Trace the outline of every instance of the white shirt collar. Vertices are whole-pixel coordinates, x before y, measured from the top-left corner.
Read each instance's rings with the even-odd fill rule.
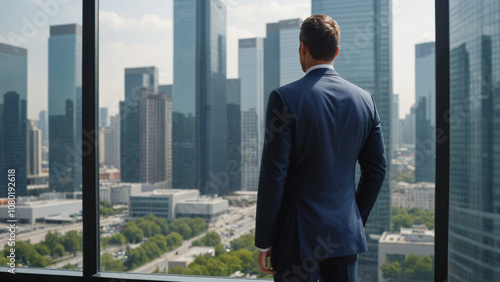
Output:
[[[310,72],[315,69],[322,68],[328,68],[334,70],[333,65],[329,64],[317,64],[312,66],[306,71],[305,75],[306,75]]]

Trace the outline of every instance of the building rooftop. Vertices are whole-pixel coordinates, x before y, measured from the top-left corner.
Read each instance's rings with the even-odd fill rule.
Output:
[[[198,192],[198,190],[196,189],[156,189],[151,191],[139,192],[135,193],[130,197],[155,197],[173,195],[190,194],[188,193]]]
[[[410,228],[401,228],[400,233],[396,233],[384,232],[380,238],[379,243],[389,243],[412,244],[434,244],[434,230],[427,230],[425,224],[421,225],[414,225]]]

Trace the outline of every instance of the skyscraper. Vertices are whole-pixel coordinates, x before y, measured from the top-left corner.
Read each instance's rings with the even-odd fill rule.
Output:
[[[110,116],[110,126],[105,128],[104,133],[105,152],[104,153],[105,157],[104,158],[104,164],[107,166],[112,166],[116,168],[120,169],[120,115]]]
[[[498,242],[500,231],[500,140],[500,64],[498,64],[500,53],[500,3],[496,1],[478,1],[450,0],[450,168],[449,237],[449,281],[500,281],[500,246]]]
[[[279,21],[279,47],[280,69],[279,73],[280,77],[280,86],[290,83],[300,78],[304,75],[300,63],[298,50],[300,45],[299,40],[300,25],[303,21],[300,19],[292,19],[286,20]]]
[[[142,88],[139,103],[140,126],[139,128],[140,132],[139,136],[140,140],[140,183],[154,183],[163,181],[167,182],[167,188],[171,188],[171,150],[169,146],[171,142],[167,141],[171,138],[171,99],[166,97],[165,92],[155,93],[151,92],[148,88]]]
[[[140,143],[140,124],[139,101],[145,97],[139,95],[146,93],[140,89],[145,88],[154,93],[158,93],[158,69],[155,67],[140,67],[136,68],[129,68],[125,69],[125,100],[120,103],[120,157],[121,179],[124,182],[129,182],[136,183],[141,182],[140,170],[140,156],[141,152]]]
[[[257,190],[259,177],[261,153],[263,141],[263,122],[264,115],[263,104],[263,42],[262,38],[239,39],[238,70],[241,86],[241,102],[240,106],[241,112],[241,140],[242,144],[241,189],[246,191],[253,190]]]
[[[393,144],[393,152],[398,148],[400,147],[399,130],[399,95],[394,93],[393,98],[393,107],[391,123],[392,135],[391,144]]]
[[[35,125],[34,121],[29,120],[27,124],[27,141],[26,145],[27,159],[27,175],[37,175],[41,173],[42,169],[41,164],[42,164],[41,151],[42,147],[41,146],[41,131]]]
[[[240,79],[227,79],[226,89],[227,115],[227,148],[228,152],[227,155],[228,161],[227,168],[229,180],[227,189],[222,194],[226,194],[230,192],[241,190],[241,160],[242,158],[241,125],[241,84]]]
[[[27,106],[27,49],[0,43],[0,171],[7,173],[7,169],[15,169],[16,179],[16,196],[22,196],[27,194],[26,134]],[[0,192],[0,197],[7,197],[7,179],[6,175],[0,178],[0,187],[4,187]]]
[[[301,78],[304,74],[300,65],[298,49],[299,47],[299,36],[301,19],[290,19],[280,21],[276,23],[267,23],[266,28],[266,38],[264,38],[264,78],[263,82],[264,94],[264,115],[267,108],[268,97],[271,92],[278,87]]]
[[[39,112],[39,118],[36,125],[38,129],[42,130],[41,131],[42,137],[42,144],[45,145],[48,140],[47,118],[47,111],[45,110],[43,110]]]
[[[388,169],[385,180],[374,207],[371,212],[365,229],[367,234],[369,251],[359,258],[373,266],[377,261],[377,236],[390,228],[391,222],[390,183],[392,153],[391,134],[392,80],[392,0],[363,0],[359,1],[343,0],[332,1],[328,0],[312,0],[312,14],[325,14],[335,19],[341,28],[340,52],[333,65],[341,77],[363,88],[373,95],[380,117],[385,146]],[[368,274],[371,278],[365,278],[362,272],[359,276],[364,280],[370,280],[375,273]]]
[[[82,92],[81,88],[82,78],[82,27],[77,24],[50,26],[49,49],[48,97],[49,133],[49,188],[58,192],[69,191],[77,191],[81,189],[82,177],[81,146],[82,132],[81,108]]]
[[[99,113],[99,117],[100,123],[99,127],[107,127],[109,125],[108,120],[108,108],[104,107],[101,107]]]
[[[272,91],[280,86],[280,50],[279,46],[280,42],[279,37],[279,23],[266,23],[266,36],[264,39],[264,79],[263,83],[264,93],[264,112],[266,112],[269,95]]]
[[[415,127],[415,182],[434,182],[435,178],[435,85],[435,42],[429,42],[415,45],[415,95],[416,106]]]
[[[226,8],[223,2],[219,0],[202,1],[188,0],[174,0],[174,73],[173,96],[173,172],[174,188],[198,188],[202,194],[218,194],[228,179],[220,176],[226,171],[227,157],[227,120],[226,99]]]

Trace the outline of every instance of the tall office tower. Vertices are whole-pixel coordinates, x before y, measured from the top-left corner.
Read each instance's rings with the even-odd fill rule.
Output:
[[[48,137],[47,118],[47,111],[45,110],[43,110],[39,112],[39,118],[36,124],[36,127],[41,130],[41,140],[43,145],[46,145],[47,140],[48,142]]]
[[[104,146],[105,150],[104,155],[104,164],[109,167],[113,166],[114,167],[120,169],[120,115],[110,116],[110,126],[104,129]]]
[[[434,182],[435,178],[435,101],[435,42],[416,44],[415,49],[416,58],[415,59],[415,99],[416,103],[415,122],[415,182]]]
[[[141,67],[137,68],[129,68],[125,69],[125,100],[120,103],[120,159],[121,181],[136,183],[141,182],[140,169],[140,155],[141,151],[140,144],[140,125],[139,100],[144,99],[140,95],[144,93],[141,89],[145,87],[154,93],[158,93],[158,69],[155,67]]]
[[[405,146],[415,146],[416,120],[416,105],[412,105],[410,109],[410,113],[409,113],[405,115],[405,119],[402,120],[402,128],[401,132],[402,136],[401,135],[402,144]]]
[[[478,1],[450,0],[450,177],[449,234],[449,281],[500,281],[500,246],[498,242],[500,231],[500,149],[500,63],[500,3],[496,1]]]
[[[241,136],[242,148],[241,152],[242,156],[241,167],[241,189],[247,191],[256,191],[258,186],[261,154],[263,142],[264,127],[263,92],[263,42],[262,38],[239,39],[238,68],[241,87],[241,102],[240,106],[241,114]]]
[[[107,127],[109,125],[108,118],[108,108],[104,107],[101,107],[99,113],[99,127]]]
[[[280,43],[279,48],[280,70],[279,74],[281,78],[279,82],[280,86],[287,84],[301,78],[304,74],[301,67],[300,62],[298,49],[300,44],[299,39],[300,26],[303,21],[300,19],[292,19],[286,20],[279,21],[279,39]]]
[[[0,170],[4,176],[0,177],[0,197],[7,197],[8,193],[7,188],[7,173],[8,169],[15,169],[16,183],[16,196],[22,196],[27,194],[26,134],[27,108],[27,49],[0,43]]]
[[[241,161],[242,157],[241,126],[241,83],[240,79],[227,79],[226,84],[227,119],[227,161],[228,159],[227,170],[229,178],[227,189],[221,194],[227,194],[227,193],[241,190]]]
[[[267,23],[266,28],[266,38],[264,38],[264,79],[263,83],[264,99],[264,113],[267,108],[267,104],[269,95],[273,90],[281,86],[301,78],[304,74],[301,68],[298,51],[299,45],[299,36],[301,19],[291,19],[289,20],[283,20],[276,23]]]
[[[390,180],[391,170],[390,166],[392,157],[391,131],[392,87],[392,0],[363,0],[359,1],[343,0],[312,0],[312,14],[325,14],[337,21],[341,29],[340,52],[334,63],[335,68],[340,76],[370,92],[375,100],[380,118],[386,151],[388,170],[385,180],[375,205],[372,210],[365,229],[367,234],[369,251],[360,258],[372,266],[378,261],[377,248],[377,236],[390,229],[391,221]]]
[[[77,24],[50,26],[48,72],[48,99],[49,131],[49,189],[59,192],[80,190],[82,181],[81,141],[82,137],[81,103],[82,97],[81,85],[82,81],[82,27]]]
[[[272,91],[280,86],[280,50],[279,23],[266,23],[266,36],[264,39],[264,78],[263,82],[264,104],[264,112],[266,112],[269,95]]]
[[[26,144],[27,160],[27,175],[36,175],[40,174],[42,170],[41,166],[42,162],[41,155],[41,131],[35,125],[35,121],[28,120],[27,127],[27,140]]]
[[[226,8],[224,3],[219,0],[201,1],[189,0],[174,0],[174,73],[173,96],[173,180],[175,188],[198,188],[202,194],[219,194],[227,179],[221,176],[226,171],[227,154],[226,67]]]
[[[399,95],[394,93],[393,98],[393,107],[391,123],[392,135],[391,143],[393,146],[393,152],[400,147],[399,138]]]
[[[168,123],[171,119],[171,100],[166,98],[165,93],[153,93],[147,88],[142,88],[139,101],[140,129],[139,135],[140,141],[140,183],[154,183],[164,181],[170,182],[171,180],[166,177],[171,175],[169,170],[171,166],[166,161],[171,152],[167,147],[167,137],[170,137],[167,132],[170,128]]]
[[[165,145],[165,181],[167,182],[168,188],[172,188],[172,178],[173,174],[172,161],[172,109],[173,104],[172,97],[173,91],[171,83],[170,85],[159,85],[159,94],[165,96],[165,131],[164,135]]]

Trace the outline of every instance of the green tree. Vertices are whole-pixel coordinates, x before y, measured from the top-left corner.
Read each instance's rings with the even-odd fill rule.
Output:
[[[76,252],[82,250],[82,236],[78,234],[76,230],[71,230],[66,233],[63,237],[62,243],[64,247],[67,252],[73,253],[74,256],[76,256]]]
[[[166,239],[167,245],[170,249],[174,249],[178,247],[182,244],[183,240],[183,237],[179,234],[175,232],[173,232],[166,236]]]
[[[214,249],[215,251],[215,256],[219,256],[223,255],[227,253],[226,250],[222,244],[217,244],[219,245],[216,245]]]
[[[171,231],[180,234],[183,238],[187,239],[192,238],[193,231],[187,222],[187,218],[177,218],[179,219],[174,219],[170,225],[170,227]]]
[[[121,232],[126,238],[128,243],[136,243],[141,241],[144,236],[144,234],[142,230],[137,226],[135,222],[131,221],[130,221],[125,224],[121,230]]]
[[[46,234],[44,242],[47,247],[52,251],[56,244],[57,244],[63,241],[59,233],[56,231],[53,233],[50,231]]]
[[[45,256],[50,255],[50,249],[43,243],[41,242],[34,245],[35,249],[40,255]]]
[[[215,246],[219,244],[221,240],[221,239],[220,235],[216,232],[214,231],[213,231],[206,233],[203,237],[199,239],[194,241],[192,244],[194,246]]]
[[[109,238],[108,243],[112,245],[124,245],[127,241],[126,237],[122,234],[121,233],[117,233],[115,234],[114,234],[110,237]]]
[[[210,259],[207,264],[206,268],[209,276],[223,276],[221,277],[227,276],[230,274],[228,270],[228,266],[222,262],[216,259]]]
[[[101,269],[101,270],[106,271],[115,271],[120,272],[124,270],[123,262],[119,259],[114,259],[112,254],[107,252],[105,252],[101,257],[100,261]]]
[[[257,249],[254,245],[255,238],[253,234],[249,234],[245,235],[240,237],[240,238],[230,241],[231,249],[235,251],[242,249],[246,249],[250,251],[253,251]]]
[[[59,257],[60,257],[64,256],[65,250],[64,246],[62,244],[58,243],[57,243],[54,248],[53,251],[52,256]]]
[[[388,279],[389,282],[396,282],[403,281],[402,272],[403,274],[402,268],[399,263],[398,261],[391,263],[389,263],[386,259],[382,265],[381,264],[381,269],[383,273],[383,278]]]

